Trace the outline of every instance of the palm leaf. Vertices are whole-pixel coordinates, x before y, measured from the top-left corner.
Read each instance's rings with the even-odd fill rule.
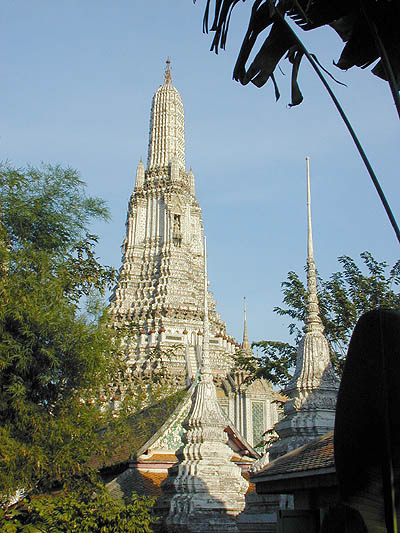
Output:
[[[344,71],[355,66],[365,68],[379,59],[379,63],[371,70],[374,74],[394,84],[391,91],[398,94],[400,82],[400,32],[398,28],[400,20],[400,10],[399,3],[393,0],[338,0],[334,1],[320,0],[254,0],[249,23],[233,73],[233,78],[244,85],[250,81],[258,87],[262,86],[270,79],[275,83],[273,75],[279,62],[285,55],[292,64],[292,105],[298,105],[302,100],[301,93],[297,81],[300,59],[300,48],[294,41],[284,21],[285,15],[289,17],[302,29],[306,31],[328,25],[341,37],[345,44],[336,66]],[[211,49],[218,54],[219,48],[225,49],[232,12],[240,0],[215,0],[214,16],[211,29],[214,33]],[[207,0],[203,24],[203,31],[208,32],[211,0]],[[258,51],[253,50],[258,36],[266,30],[270,30],[263,43]],[[256,52],[254,60],[246,70],[246,64],[252,51]]]
[[[380,58],[371,72],[388,81],[397,110],[400,119],[400,33],[397,28],[400,17],[400,3],[394,0],[303,0],[254,0],[249,23],[233,73],[234,79],[245,85],[250,81],[258,87],[263,86],[270,78],[274,86],[276,99],[280,98],[274,72],[284,55],[292,65],[291,88],[291,107],[300,104],[303,98],[297,81],[301,59],[304,54],[326,89],[345,124],[354,142],[380,198],[398,240],[400,243],[400,230],[378,180],[351,124],[321,71],[321,65],[314,55],[309,53],[300,39],[287,22],[286,16],[290,16],[301,29],[308,30],[327,25],[333,28],[346,43],[336,66],[344,70],[356,66],[365,68]],[[219,47],[225,48],[231,14],[239,0],[215,0],[214,18],[211,29],[215,33],[211,48],[218,54]],[[260,34],[269,28],[269,33],[246,71],[246,65]],[[208,32],[208,19],[211,0],[207,0],[202,30]]]

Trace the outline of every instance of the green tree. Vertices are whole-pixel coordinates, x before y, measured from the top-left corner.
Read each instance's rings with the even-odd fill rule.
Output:
[[[332,274],[328,280],[318,279],[318,294],[321,317],[331,349],[331,359],[337,374],[341,375],[352,331],[359,317],[366,311],[380,307],[400,309],[400,259],[390,268],[386,261],[379,262],[368,252],[360,253],[363,265],[359,267],[351,257],[342,256],[337,259],[343,269]],[[250,374],[250,379],[257,377],[265,377],[277,386],[284,387],[291,377],[296,363],[297,345],[304,332],[307,292],[303,283],[295,272],[291,271],[282,285],[284,307],[275,307],[274,311],[280,315],[292,319],[288,326],[289,332],[293,339],[293,344],[264,340],[252,344],[258,349],[258,361],[251,360],[243,354],[238,354],[237,365]]]
[[[19,489],[45,491],[56,483],[62,485],[75,476],[85,477],[90,474],[89,460],[94,454],[107,454],[107,444],[98,429],[106,425],[112,413],[101,402],[101,395],[122,370],[119,358],[111,356],[118,350],[116,332],[110,328],[107,313],[103,312],[98,320],[80,310],[81,298],[103,293],[115,278],[114,269],[102,266],[95,257],[96,237],[86,232],[90,221],[97,218],[107,219],[108,214],[102,200],[86,196],[83,183],[74,169],[47,165],[37,168],[16,169],[4,163],[0,169],[0,494],[5,498]]]
[[[113,500],[103,486],[97,485],[95,494],[87,494],[83,496],[81,492],[62,492],[57,494],[34,497],[24,501],[15,508],[0,512],[0,526],[2,531],[10,533],[47,532],[80,533],[84,531],[112,533],[149,533],[153,531],[151,527],[155,521],[151,511],[155,498],[140,497],[134,493],[130,502],[126,503],[121,500]]]

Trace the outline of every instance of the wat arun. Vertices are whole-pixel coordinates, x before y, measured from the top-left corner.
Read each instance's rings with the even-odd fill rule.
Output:
[[[212,294],[204,284],[204,232],[201,208],[196,200],[194,175],[192,169],[186,171],[184,111],[181,95],[172,84],[170,64],[168,59],[162,86],[157,89],[152,100],[147,165],[140,161],[137,168],[135,186],[129,201],[126,225],[126,236],[122,245],[122,264],[117,285],[111,298],[111,311],[115,322],[129,327],[131,335],[126,344],[126,358],[133,369],[144,368],[150,361],[150,355],[157,349],[171,377],[181,387],[188,386],[198,377],[202,357],[204,314],[204,299],[207,298],[209,339],[209,363],[217,391],[218,401],[223,411],[241,434],[253,447],[258,445],[264,432],[274,426],[278,417],[274,393],[268,381],[258,380],[248,386],[243,384],[244,374],[234,370],[234,354],[241,348],[252,358],[245,322],[243,343],[238,343],[227,332],[226,324],[216,310],[216,304]],[[163,353],[173,354],[164,358]]]

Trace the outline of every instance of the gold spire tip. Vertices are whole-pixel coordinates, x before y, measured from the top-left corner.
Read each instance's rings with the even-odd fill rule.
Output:
[[[171,62],[169,57],[167,57],[165,70],[164,79],[165,85],[167,85],[171,83],[172,81],[172,77],[170,67]]]

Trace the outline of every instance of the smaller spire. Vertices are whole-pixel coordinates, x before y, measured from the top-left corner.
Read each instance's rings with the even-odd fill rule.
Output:
[[[318,331],[323,332],[324,328],[320,317],[317,290],[317,281],[313,247],[311,211],[311,199],[310,176],[310,159],[307,155],[306,159],[307,177],[307,211],[308,233],[307,256],[307,302],[306,325],[306,332]]]
[[[136,171],[136,181],[135,186],[139,188],[144,186],[145,174],[144,166],[141,158]]]
[[[245,353],[251,353],[251,347],[248,339],[247,324],[247,319],[246,300],[246,296],[244,296],[244,321],[243,338],[242,347]]]
[[[170,67],[171,62],[169,57],[167,57],[166,65],[165,69],[164,80],[164,84],[167,85],[171,84],[172,80],[172,77]]]
[[[194,175],[191,167],[188,174],[189,186],[189,187],[191,194],[195,195],[195,182]]]
[[[336,399],[339,386],[338,380],[334,373],[330,360],[330,348],[327,340],[323,333],[324,328],[320,317],[317,292],[317,280],[313,249],[311,214],[310,176],[309,165],[309,157],[307,157],[307,220],[308,228],[307,251],[307,305],[305,321],[305,334],[299,343],[298,348],[295,373],[285,389],[285,394],[289,399],[284,406],[284,417],[273,427],[280,438],[271,446],[269,453],[270,460],[274,460],[279,456],[299,447],[311,440],[325,434],[334,427]]]
[[[208,304],[208,287],[207,264],[207,249],[206,236],[204,236],[204,301],[204,310],[203,333],[203,351],[200,371],[203,373],[210,373],[209,348],[209,327]]]

